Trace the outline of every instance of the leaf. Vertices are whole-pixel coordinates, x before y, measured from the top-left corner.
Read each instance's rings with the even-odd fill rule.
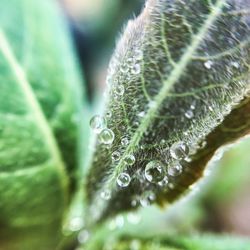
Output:
[[[15,0],[11,1],[3,0],[0,5],[0,142],[0,248],[8,250],[22,249],[54,249],[60,240],[62,220],[76,185],[77,169],[79,163],[78,148],[80,134],[80,125],[77,121],[82,111],[82,92],[79,74],[67,29],[57,5],[54,1],[46,0],[42,1],[22,0]]]
[[[203,176],[205,167],[218,148],[235,140],[249,133],[250,129],[249,67],[250,63],[250,16],[249,12],[250,4],[248,0],[187,1],[153,0],[148,0],[142,13],[135,21],[130,21],[121,39],[111,60],[107,82],[109,86],[109,96],[106,107],[106,113],[107,127],[113,131],[115,137],[113,143],[109,145],[105,145],[97,141],[93,162],[86,181],[89,204],[89,216],[91,223],[102,219],[122,211],[155,202],[161,205],[172,202],[189,190],[195,182]],[[131,181],[128,187],[122,188],[117,185],[117,179],[124,172],[129,174]],[[154,169],[155,183],[151,183],[150,178],[145,178],[145,168],[149,162],[153,162]],[[160,186],[157,182],[166,175],[168,179],[168,184]],[[120,156],[116,162],[112,161],[112,152],[119,152]],[[105,199],[100,198],[103,192],[111,192],[111,199],[106,195]],[[135,162],[128,163],[128,157],[135,157]]]
[[[188,237],[174,236],[158,236],[144,237],[128,236],[120,235],[116,237],[109,236],[109,238],[98,239],[98,242],[93,242],[82,249],[91,250],[101,249],[105,249],[128,250],[126,249],[139,250],[141,249],[146,250],[209,250],[248,250],[250,245],[249,239],[239,238],[235,237],[231,237],[224,235],[203,235]]]

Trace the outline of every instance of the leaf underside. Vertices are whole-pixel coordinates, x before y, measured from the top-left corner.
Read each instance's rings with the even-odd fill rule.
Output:
[[[0,249],[54,249],[59,240],[61,233],[61,225],[64,213],[75,184],[77,160],[77,144],[79,129],[76,120],[81,111],[80,84],[79,75],[65,25],[58,7],[53,1],[12,0],[12,1],[2,0],[0,4],[0,138]]]
[[[92,164],[86,183],[89,205],[89,212],[92,222],[100,220],[122,211],[138,207],[139,203],[132,203],[149,191],[154,193],[155,199],[150,202],[156,202],[161,205],[172,202],[186,192],[190,186],[203,176],[204,169],[210,159],[218,148],[239,138],[250,132],[250,99],[249,95],[250,81],[250,0],[217,0],[191,1],[149,0],[141,15],[135,21],[130,21],[119,43],[111,60],[107,81],[109,96],[107,103],[106,112],[113,115],[106,116],[108,128],[114,132],[115,136],[114,142],[109,147],[97,142]],[[175,142],[184,142],[188,145],[190,152],[188,161],[180,160],[183,170],[181,174],[175,177],[169,176],[169,184],[163,188],[146,180],[144,176],[144,169],[148,162],[155,160],[161,161],[166,168],[174,165],[177,161],[169,154],[169,149]],[[132,179],[130,185],[125,188],[118,188],[116,181],[117,177],[123,172],[128,172]],[[104,190],[111,190],[111,199],[105,200],[100,198],[100,193]],[[136,160],[132,166],[127,166],[124,161],[128,155],[134,155]],[[111,156],[114,151],[120,152],[122,158],[117,162],[112,162]],[[117,87],[122,85],[125,90],[124,94],[117,92]],[[129,139],[129,143],[124,146],[120,141],[125,137]]]

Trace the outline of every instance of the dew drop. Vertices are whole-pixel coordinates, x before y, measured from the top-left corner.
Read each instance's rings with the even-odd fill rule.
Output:
[[[156,183],[162,181],[165,175],[164,166],[162,162],[155,160],[151,161],[146,165],[144,172],[145,177],[148,181],[152,183]]]
[[[210,60],[209,60],[205,62],[204,65],[207,69],[211,69],[213,64],[214,63]]]
[[[167,186],[167,185],[169,181],[167,176],[166,176],[162,179],[164,180],[159,181],[158,184],[159,186],[163,187]]]
[[[181,164],[179,162],[175,162],[174,164],[168,167],[168,174],[171,176],[177,176],[181,174],[182,173],[182,169],[183,169]]]
[[[135,75],[140,74],[141,70],[140,64],[137,64],[133,65],[131,72],[131,73]]]
[[[231,64],[234,68],[238,69],[239,67],[239,63],[237,62],[231,62]]]
[[[106,126],[106,119],[104,117],[97,115],[96,115],[92,117],[90,121],[90,126],[93,130],[96,133],[100,133]]]
[[[120,159],[120,152],[118,151],[114,151],[111,156],[112,161],[115,162],[119,161]]]
[[[122,96],[124,94],[125,90],[124,86],[121,84],[117,85],[119,84],[117,84],[114,89],[114,93],[118,96]]]
[[[110,200],[111,198],[111,191],[108,189],[106,189],[102,191],[100,195],[102,199],[106,200]]]
[[[192,119],[194,116],[194,114],[192,110],[189,110],[185,112],[185,117],[189,119]]]
[[[124,159],[125,164],[129,165],[130,166],[134,164],[135,162],[135,156],[131,154],[131,155],[126,156]]]
[[[146,207],[150,205],[155,199],[156,198],[154,193],[151,191],[147,191],[143,193],[140,199],[140,203],[142,207]]]
[[[183,159],[187,157],[189,153],[189,149],[188,145],[184,142],[180,141],[181,142],[177,142],[172,145],[170,149],[170,153],[173,158],[178,160]]]
[[[113,112],[110,111],[106,112],[106,116],[107,118],[111,118],[112,117],[112,113]]]
[[[99,137],[100,144],[101,143],[108,145],[112,144],[114,140],[115,135],[114,134],[112,130],[110,129],[106,129],[108,128],[104,129],[100,132]]]
[[[121,173],[117,178],[117,184],[118,186],[123,188],[129,186],[131,179],[130,175],[127,173]]]
[[[129,143],[129,139],[127,137],[123,137],[121,140],[121,144],[124,146],[128,145]]]

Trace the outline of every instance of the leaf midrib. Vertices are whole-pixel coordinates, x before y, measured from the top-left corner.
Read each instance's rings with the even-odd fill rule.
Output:
[[[51,154],[51,157],[55,164],[56,169],[57,168],[61,178],[60,178],[62,189],[64,192],[66,202],[68,199],[68,178],[66,172],[66,168],[61,156],[58,145],[55,138],[50,126],[43,112],[39,102],[36,97],[30,84],[28,81],[24,71],[15,56],[6,36],[3,30],[0,27],[0,50],[2,53],[10,68],[13,72],[16,78],[17,83],[20,87],[25,95],[28,106],[33,114],[36,121],[37,126],[40,130],[44,137],[44,141],[45,141]]]
[[[113,172],[102,186],[102,190],[106,189],[113,190],[112,187],[116,184],[116,179],[120,173],[124,170],[125,166],[124,161],[125,157],[130,154],[133,153],[134,149],[139,142],[142,136],[146,131],[154,117],[154,115],[160,107],[166,97],[168,92],[179,79],[182,75],[188,63],[192,60],[192,56],[199,46],[201,41],[205,38],[206,33],[215,21],[222,11],[222,7],[226,4],[226,0],[219,0],[211,9],[210,13],[204,24],[198,33],[194,36],[191,45],[187,49],[186,53],[181,57],[180,61],[176,65],[167,80],[163,82],[163,86],[160,91],[153,100],[155,104],[149,108],[132,138],[123,155],[117,166],[115,167]],[[93,198],[94,202],[99,199],[99,192],[97,192],[97,196]],[[102,206],[106,207],[105,206],[106,201],[103,201]],[[99,206],[100,213],[102,210]],[[100,205],[100,199],[99,202]]]

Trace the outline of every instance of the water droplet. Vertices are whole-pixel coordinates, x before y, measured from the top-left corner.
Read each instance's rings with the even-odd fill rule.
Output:
[[[122,96],[124,94],[125,90],[124,86],[121,84],[117,85],[119,84],[117,84],[114,89],[114,93],[119,96]]]
[[[119,161],[120,159],[120,152],[118,151],[114,151],[111,156],[112,161],[115,162]]]
[[[131,154],[132,155],[129,155],[124,158],[124,162],[128,165],[130,166],[134,164],[135,162],[135,156]]]
[[[77,238],[79,242],[79,243],[83,244],[87,242],[90,237],[90,235],[89,231],[85,230],[81,230],[83,231],[80,231],[77,237]]]
[[[194,114],[192,110],[189,110],[185,112],[185,117],[189,119],[192,119],[194,116]]]
[[[156,198],[154,193],[151,191],[147,191],[143,193],[140,199],[140,203],[142,207],[146,207],[150,205],[155,199]]]
[[[146,165],[144,172],[145,177],[148,181],[152,183],[156,183],[162,181],[165,175],[164,166],[162,162],[155,160],[151,161]]]
[[[114,134],[112,130],[110,129],[104,129],[100,132],[99,137],[99,139],[100,143],[107,144],[105,145],[111,144],[113,143],[115,135]]]
[[[129,143],[129,139],[127,137],[123,137],[121,140],[121,144],[124,146],[128,145]]]
[[[190,104],[190,109],[195,110],[196,106],[196,101],[193,101],[191,105]]]
[[[207,69],[211,69],[211,68],[213,64],[214,63],[210,60],[209,60],[205,62],[204,65]]]
[[[106,121],[104,117],[97,115],[96,115],[92,117],[90,121],[90,126],[93,130],[94,132],[99,133],[106,127]]]
[[[140,64],[134,64],[132,68],[131,73],[135,75],[139,74],[141,71],[141,69]]]
[[[181,142],[177,142],[172,145],[170,149],[170,153],[173,158],[178,160],[183,159],[188,156],[189,152],[189,148],[185,142],[179,141]]]
[[[111,220],[109,224],[109,228],[110,230],[114,230],[118,228],[122,228],[124,224],[124,219],[122,215],[120,215],[116,216],[113,220]]]
[[[239,64],[238,62],[231,62],[231,64],[234,68],[238,69],[240,65]]]
[[[181,164],[179,162],[175,162],[174,164],[168,167],[168,174],[171,176],[177,176],[181,174],[182,173],[182,169],[183,169]]]
[[[106,112],[106,116],[107,118],[111,118],[112,117],[112,113],[113,112],[110,111]]]
[[[118,186],[123,188],[129,186],[131,179],[130,175],[127,173],[121,173],[117,178],[117,182]]]
[[[167,186],[167,185],[169,181],[167,176],[166,176],[163,178],[164,179],[159,182],[158,181],[158,185],[162,187]]]
[[[106,200],[110,200],[111,198],[111,191],[108,189],[106,189],[102,191],[100,196],[101,196],[102,199]]]

